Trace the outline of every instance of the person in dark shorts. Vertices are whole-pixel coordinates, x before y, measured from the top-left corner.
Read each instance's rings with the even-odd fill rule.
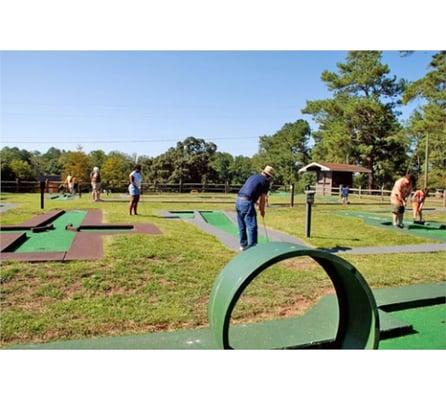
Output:
[[[238,194],[235,206],[237,214],[237,218],[239,230],[240,248],[242,251],[257,244],[258,238],[258,234],[257,215],[255,207],[257,202],[260,214],[264,218],[265,212],[266,196],[269,190],[271,181],[274,174],[274,169],[270,166],[266,166],[260,174],[253,175],[248,178]]]
[[[400,228],[404,228],[403,221],[407,197],[410,195],[415,184],[415,178],[412,174],[408,174],[403,177],[397,180],[394,185],[390,197],[390,201],[393,206],[392,214],[393,220],[393,226]]]

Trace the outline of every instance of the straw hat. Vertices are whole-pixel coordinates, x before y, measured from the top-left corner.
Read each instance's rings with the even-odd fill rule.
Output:
[[[266,166],[262,172],[270,177],[273,177],[275,172],[274,173],[274,169],[270,166]]]

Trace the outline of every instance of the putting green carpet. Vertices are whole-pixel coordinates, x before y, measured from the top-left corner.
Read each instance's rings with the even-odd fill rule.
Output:
[[[392,220],[389,210],[389,217],[360,211],[338,211],[336,215],[355,217],[363,219],[364,222],[370,225],[382,228],[394,230],[398,232],[407,233],[435,240],[446,241],[446,229],[441,229],[443,224],[438,222],[428,222],[424,225],[420,225],[409,222],[404,222],[405,228],[401,230],[392,226]]]
[[[26,231],[27,239],[15,252],[19,253],[34,252],[49,252],[68,251],[77,232],[72,232],[65,229],[66,225],[70,224],[77,225],[81,224],[87,213],[87,211],[74,211],[66,212],[52,222],[54,229],[42,232],[34,233],[30,231]]]
[[[379,349],[446,349],[446,304],[441,304],[427,307],[422,307],[392,312],[391,315],[409,323],[413,325],[414,333],[404,336],[385,340],[380,342]]]
[[[220,229],[228,233],[233,236],[238,237],[239,232],[237,227],[223,212],[215,211],[202,211],[200,213],[207,223]],[[266,238],[260,235],[258,237],[258,243],[267,243]],[[261,228],[259,225],[259,230]]]

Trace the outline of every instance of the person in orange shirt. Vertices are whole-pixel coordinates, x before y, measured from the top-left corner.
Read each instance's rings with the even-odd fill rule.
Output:
[[[412,191],[415,184],[415,178],[412,174],[408,174],[403,177],[397,180],[394,185],[391,194],[390,199],[391,203],[394,207],[392,212],[393,214],[393,225],[398,228],[404,228],[403,221],[405,208],[406,204],[406,200]]]
[[[422,213],[423,206],[428,193],[428,188],[424,188],[423,190],[417,190],[412,197],[412,204],[413,218],[414,222],[417,222],[422,223],[423,222]],[[417,221],[417,217],[418,217],[418,221]]]

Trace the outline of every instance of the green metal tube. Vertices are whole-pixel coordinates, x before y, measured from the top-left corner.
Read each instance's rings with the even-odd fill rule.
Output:
[[[337,335],[330,348],[353,349],[374,349],[378,347],[379,339],[379,318],[376,303],[371,290],[365,280],[357,270],[347,261],[328,252],[284,242],[270,242],[270,243],[258,245],[241,253],[232,259],[221,272],[215,281],[211,294],[208,307],[209,322],[217,343],[221,348],[228,349],[232,348],[229,342],[229,329],[231,314],[239,298],[248,285],[262,272],[269,267],[281,261],[292,258],[304,256],[309,256],[319,263],[326,272],[333,283],[337,296],[339,308],[339,321]]]

